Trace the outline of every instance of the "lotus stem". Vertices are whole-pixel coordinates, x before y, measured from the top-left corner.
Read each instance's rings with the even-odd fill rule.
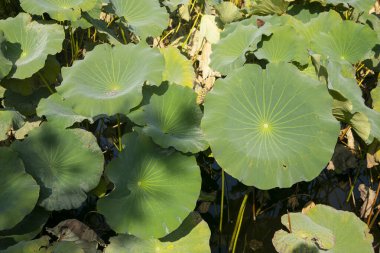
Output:
[[[117,119],[118,123],[117,127],[118,131],[118,149],[120,153],[122,151],[122,147],[121,136],[120,117],[118,113],[117,115]]]
[[[373,213],[374,208],[379,194],[380,188],[380,183],[379,181],[376,193],[375,198],[371,206],[370,214],[369,215],[367,221],[367,225],[369,225],[371,221],[371,217]]]
[[[191,35],[193,30],[198,22],[198,20],[201,15],[201,14],[202,13],[198,12],[194,22],[185,40],[182,44],[182,47],[186,46]]]
[[[222,232],[223,220],[224,203],[225,187],[225,177],[223,167],[221,170],[222,187],[221,198],[220,215],[219,229],[220,233]]]
[[[377,211],[372,220],[370,223],[369,227],[370,231],[373,226],[380,212],[380,208],[378,205],[377,210]]]
[[[44,84],[50,92],[52,94],[54,94],[55,93],[50,86],[44,77],[39,71],[38,73],[37,71],[38,75]]]
[[[351,196],[353,192],[354,187],[359,175],[360,170],[357,170],[357,172],[355,176],[353,184],[351,185],[349,193],[346,199],[347,204],[348,203]]]
[[[230,252],[232,249],[232,253],[235,253],[236,246],[238,238],[240,231],[243,218],[246,204],[249,194],[250,193],[246,193],[243,200],[239,210],[238,216],[236,221],[235,226],[230,243],[229,250]]]
[[[287,209],[287,213],[289,228],[289,232],[292,233],[292,231],[291,220],[289,211]]]

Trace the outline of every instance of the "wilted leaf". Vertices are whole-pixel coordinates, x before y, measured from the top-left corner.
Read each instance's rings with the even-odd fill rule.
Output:
[[[372,207],[374,204],[376,194],[374,190],[371,189],[364,184],[360,184],[358,187],[359,193],[360,193],[360,197],[363,201],[363,204],[360,210],[360,217],[363,218],[367,218],[371,211]]]
[[[200,34],[201,38],[205,38],[206,40],[212,44],[214,44],[218,42],[220,38],[220,32],[215,20],[216,17],[211,15],[203,15],[200,24]]]

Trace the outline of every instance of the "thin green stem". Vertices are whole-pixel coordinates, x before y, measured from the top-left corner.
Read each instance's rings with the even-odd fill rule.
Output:
[[[118,113],[117,115],[117,119],[118,123],[117,127],[118,131],[118,149],[121,153],[122,150],[122,146],[121,135],[121,129],[120,125],[121,127],[120,117]]]
[[[232,249],[232,253],[235,253],[237,242],[239,235],[241,227],[242,222],[243,220],[246,203],[249,195],[249,193],[246,193],[243,200],[241,205],[240,208],[237,221],[236,222],[233,234],[233,236],[231,239],[231,241],[229,249],[231,251]]]
[[[50,92],[52,94],[54,94],[55,93],[50,86],[44,77],[39,71],[38,73],[37,71],[38,75],[44,84]]]
[[[220,214],[220,218],[219,229],[220,233],[222,232],[223,224],[224,203],[225,187],[225,177],[223,167],[221,170],[222,187],[221,198]]]
[[[347,204],[348,203],[350,198],[351,198],[351,196],[353,192],[354,187],[359,175],[359,172],[361,171],[358,170],[355,176],[354,181],[351,186],[349,193],[346,199]]]

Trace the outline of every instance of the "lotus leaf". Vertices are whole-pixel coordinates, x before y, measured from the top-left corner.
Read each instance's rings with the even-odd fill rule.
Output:
[[[105,253],[149,253],[158,252],[163,253],[176,252],[180,252],[203,253],[210,252],[209,241],[210,235],[210,231],[206,222],[197,220],[201,218],[191,213],[184,221],[179,228],[167,236],[179,234],[179,238],[175,238],[175,240],[165,241],[156,239],[144,240],[128,235],[120,235],[111,239],[110,246],[106,248]]]
[[[111,0],[115,10],[116,14],[125,18],[128,24],[132,28],[135,33],[143,39],[147,38],[149,36],[156,37],[160,35],[164,29],[168,27],[169,21],[169,15],[164,7],[160,7],[160,4],[158,0],[127,0],[129,1],[121,0]]]
[[[17,154],[17,153],[8,148],[0,147],[0,170],[1,174],[0,183],[1,188],[0,193],[0,230],[9,229],[11,228],[21,221],[26,215],[32,211],[39,197],[39,187],[35,180],[28,174],[25,171],[23,163]]]
[[[288,1],[284,0],[254,0],[252,4],[253,14],[260,15],[265,15],[276,14],[281,15],[285,13],[287,9],[289,4]]]
[[[20,241],[25,240],[30,240],[34,238],[42,229],[42,228],[48,219],[50,213],[38,205],[34,207],[32,212],[25,216],[23,220],[16,225],[10,229],[0,231],[0,249],[3,249],[15,244]]]
[[[163,55],[165,59],[165,69],[163,75],[163,80],[166,80],[170,82],[193,88],[193,81],[195,77],[194,70],[192,66],[192,62],[185,57],[185,56],[181,54],[177,48],[173,47],[167,47],[160,50]]]
[[[163,3],[164,5],[169,7],[171,11],[173,11],[180,5],[186,5],[188,4],[190,0],[167,0],[163,1]]]
[[[235,71],[225,79],[216,81],[214,90],[207,94],[205,102],[205,114],[202,120],[202,127],[216,160],[225,171],[245,184],[252,185],[262,189],[269,189],[275,187],[288,187],[297,182],[310,180],[316,177],[331,158],[339,131],[339,125],[331,115],[331,101],[325,87],[315,80],[303,74],[296,68],[289,64],[268,64],[265,71],[255,65],[247,65]]]
[[[22,241],[4,250],[0,250],[0,253],[46,253],[46,249],[49,244],[49,237],[47,236],[43,236],[40,238],[35,240],[27,241]]]
[[[312,49],[316,52],[330,57],[331,60],[340,61],[347,61],[353,64],[367,57],[377,42],[377,33],[367,26],[356,23],[352,21],[346,20],[347,21],[342,21],[332,25],[331,29],[326,33],[322,33],[312,41]]]
[[[380,113],[367,107],[364,102],[360,88],[356,83],[354,68],[349,63],[345,63],[329,61],[326,67],[328,75],[328,86],[335,100],[334,99],[333,115],[339,120],[350,124],[358,135],[368,144],[372,142],[374,138],[380,138]]]
[[[378,112],[380,113],[380,86],[377,87],[371,91],[371,95],[373,102],[373,109]]]
[[[57,128],[46,123],[40,127],[32,130],[29,135],[23,142],[17,141],[12,144],[12,148],[18,152],[26,165],[26,171],[32,175],[41,187],[40,205],[44,207],[48,210],[57,210],[77,208],[85,201],[87,192],[96,187],[102,174],[104,160],[102,152],[99,147],[94,136],[90,133],[80,129],[74,129],[66,130],[61,128]]]
[[[69,253],[67,252],[74,253],[96,253],[96,249],[95,249],[91,251],[87,251],[81,248],[80,245],[76,244],[75,242],[69,241],[61,241],[53,243],[53,245],[47,249],[46,253]]]
[[[31,116],[36,114],[36,109],[38,104],[41,99],[41,98],[45,98],[52,94],[51,93],[48,89],[42,87],[35,91],[30,95],[26,96],[24,96],[9,89],[6,90],[4,96],[4,104],[6,108],[13,108],[15,109],[23,115],[26,116]]]
[[[363,222],[352,212],[340,211],[328,206],[322,205],[316,205],[315,207],[310,209],[306,214],[290,214],[290,218],[292,226],[292,232],[295,225],[301,231],[309,231],[311,226],[317,224],[325,230],[332,232],[335,244],[327,252],[355,252],[372,253],[373,251],[372,244],[373,238],[369,231],[367,225]],[[279,251],[280,246],[277,242],[273,241],[273,242],[278,252],[282,253],[291,252],[285,248]],[[315,240],[313,241],[317,244],[319,250],[311,252],[326,252],[322,249],[327,249],[317,243],[319,242]],[[285,236],[284,231],[280,234],[277,234],[279,231],[275,233],[274,241],[277,235],[277,240],[281,239],[281,236]],[[288,227],[287,221],[288,219],[287,215],[284,215],[281,220]],[[305,216],[311,219],[312,222],[303,222],[307,218],[299,219],[300,216]],[[326,241],[332,239],[329,234],[319,234],[324,236]],[[288,241],[288,245],[295,247],[291,243],[291,241]],[[302,238],[302,233],[298,236]],[[276,247],[276,243],[279,247],[279,248]],[[296,220],[292,218],[297,217]]]
[[[233,70],[239,67],[243,66],[246,60],[245,55],[246,51],[252,51],[256,50],[258,41],[260,43],[263,33],[269,35],[270,33],[262,27],[258,28],[252,24],[248,24],[246,25],[242,22],[228,24],[223,32],[222,32],[220,41],[212,47],[211,61],[210,65],[213,69],[218,71],[224,74],[229,74]]]
[[[308,61],[308,57],[307,44],[305,38],[297,35],[297,31],[291,26],[286,25],[284,26],[279,26],[272,29],[273,33],[268,41],[264,41],[262,47],[257,50],[255,54],[258,59],[265,59],[273,63],[285,62],[296,61],[302,64],[306,64]]]
[[[374,1],[370,0],[322,0],[322,2],[324,2],[328,4],[338,5],[341,4],[348,8],[350,6],[351,6],[362,12],[368,13],[371,8],[374,4]]]
[[[4,40],[3,34],[0,30],[0,80],[4,78],[4,77],[8,75],[12,68],[12,62],[7,59],[4,55],[1,49],[1,46]]]
[[[106,173],[108,177],[115,185],[114,191],[98,201],[98,211],[105,215],[107,223],[118,233],[128,233],[143,239],[158,238],[167,235],[179,226],[186,217],[194,208],[200,192],[201,181],[200,172],[194,157],[184,155],[174,150],[163,149],[153,143],[148,137],[133,132],[122,139],[126,146],[122,153],[110,163]]]
[[[20,113],[14,110],[12,110],[0,109],[0,141],[2,141],[8,138],[8,132],[12,130],[13,131],[20,129],[25,123],[24,118]]]
[[[216,22],[216,17],[212,15],[203,15],[200,24],[200,28],[199,32],[201,39],[205,38],[207,41],[213,44],[217,43],[220,39],[220,32]]]
[[[37,115],[41,116],[45,116],[49,122],[59,125],[64,128],[72,126],[76,122],[81,122],[86,119],[92,122],[92,118],[90,118],[80,115],[76,114],[73,110],[61,96],[57,92],[47,98],[43,99],[40,101],[36,110],[37,111]]]
[[[70,21],[74,21],[80,18],[81,14],[81,11],[88,11],[94,8],[98,1],[96,0],[20,0],[21,7],[27,12],[37,15],[43,15],[44,13],[48,13],[50,17],[59,21],[69,20]]]
[[[74,62],[73,67],[62,68],[63,83],[56,89],[77,114],[87,117],[92,117],[103,114],[112,115],[119,113],[127,113],[132,108],[138,105],[142,98],[141,90],[145,81],[149,81],[154,84],[159,84],[162,79],[162,73],[164,69],[164,61],[163,57],[157,49],[153,49],[145,46],[129,44],[112,47],[106,43],[101,45],[96,46],[94,50],[86,54],[84,60]]]
[[[24,79],[30,77],[39,70],[44,67],[47,56],[55,54],[62,50],[62,44],[65,35],[64,32],[63,27],[57,24],[41,24],[32,20],[30,15],[25,13],[20,13],[15,17],[4,20],[0,20],[0,31],[3,31],[7,43],[3,42],[2,49],[4,56],[13,62],[14,67],[9,77],[20,79]]]
[[[225,24],[230,23],[239,19],[243,17],[242,12],[241,14],[240,10],[234,3],[230,2],[222,2],[219,4],[214,6],[218,14],[221,21]]]
[[[24,96],[29,96],[35,91],[42,87],[46,87],[47,86],[55,83],[60,72],[61,67],[59,63],[54,56],[48,56],[47,61],[46,59],[45,65],[42,69],[35,73],[31,77],[24,79],[12,79],[14,78],[8,79],[6,78],[1,81],[0,84],[1,85],[6,88],[20,94]]]
[[[152,138],[154,142],[165,148],[173,147],[182,152],[187,153],[187,152],[196,153],[206,149],[208,145],[200,128],[201,119],[203,115],[201,110],[196,103],[196,93],[191,89],[174,84],[169,86],[166,92],[162,95],[153,95],[150,99],[150,103],[144,106],[140,109],[143,116],[143,124],[147,126],[143,127],[143,132]]]

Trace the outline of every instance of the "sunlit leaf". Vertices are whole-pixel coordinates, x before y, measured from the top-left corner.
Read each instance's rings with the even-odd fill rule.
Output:
[[[226,78],[217,80],[213,90],[205,97],[205,114],[202,120],[202,128],[211,147],[214,157],[225,171],[247,185],[253,185],[261,189],[269,189],[275,187],[288,187],[297,182],[310,180],[316,177],[326,165],[332,155],[339,130],[339,125],[331,115],[331,109],[332,101],[328,94],[325,86],[303,74],[294,67],[284,62],[279,65],[269,64],[264,71],[260,67],[253,65],[248,65],[236,70]]]
[[[121,17],[124,17],[128,24],[138,36],[140,36],[143,40],[149,36],[156,37],[160,35],[165,28],[167,28],[169,20],[169,15],[164,7],[160,7],[160,4],[158,0],[127,0],[129,1],[121,0],[111,0],[115,10],[116,14]]]
[[[8,60],[12,61],[14,66],[9,77],[23,79],[31,76],[45,65],[45,61],[48,55],[54,55],[62,50],[62,43],[64,39],[64,32],[63,27],[57,24],[42,24],[32,20],[30,15],[25,13],[20,13],[15,17],[4,20],[0,20],[0,31],[2,31],[7,42],[3,42],[2,47],[3,54]]]
[[[0,80],[4,78],[4,77],[8,75],[8,74],[12,68],[12,62],[7,59],[4,55],[1,49],[2,48],[2,44],[4,40],[3,34],[0,30]]]
[[[12,110],[0,109],[0,141],[2,141],[8,138],[8,132],[12,130],[13,131],[15,131],[21,128],[25,123],[25,118],[18,112],[14,110]]]
[[[225,24],[230,23],[239,19],[243,17],[242,12],[241,14],[240,10],[234,3],[230,2],[223,2],[215,6],[215,8],[218,14],[221,21]]]

